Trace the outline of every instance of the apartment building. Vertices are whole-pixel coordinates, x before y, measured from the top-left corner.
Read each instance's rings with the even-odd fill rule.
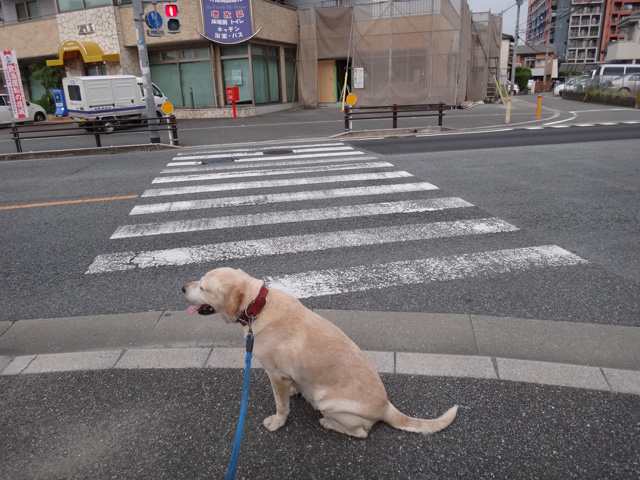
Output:
[[[599,61],[600,57],[601,38],[604,21],[606,2],[601,0],[572,0],[572,7],[570,15],[570,22],[567,49],[566,52],[566,62],[576,64],[592,64]]]
[[[605,61],[605,56],[608,46],[621,40],[625,40],[625,36],[624,32],[620,30],[620,22],[630,16],[640,12],[640,0],[606,0],[606,12],[603,29],[602,42],[602,46],[600,54],[600,59]]]

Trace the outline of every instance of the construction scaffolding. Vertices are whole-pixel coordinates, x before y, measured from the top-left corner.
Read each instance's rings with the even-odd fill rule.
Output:
[[[306,107],[316,107],[327,86],[344,78],[344,72],[333,73],[331,66],[342,67],[348,76],[347,89],[356,94],[360,106],[400,104],[422,104],[443,102],[450,105],[458,105],[466,100],[485,100],[491,65],[499,63],[501,17],[489,14],[479,16],[476,26],[465,0],[409,0],[366,3],[355,0],[348,6],[344,6],[298,10],[299,32],[298,64],[300,83],[300,103]],[[334,79],[327,80],[327,75],[335,75]],[[342,94],[342,83],[337,83]]]

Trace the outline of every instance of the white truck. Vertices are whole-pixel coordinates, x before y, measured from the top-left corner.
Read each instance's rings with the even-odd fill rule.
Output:
[[[142,78],[131,75],[103,75],[101,76],[83,76],[63,78],[63,88],[69,117],[80,122],[80,126],[91,131],[93,127],[87,126],[93,121],[100,120],[100,130],[107,133],[113,132],[117,125],[131,123],[141,119],[146,109],[146,103],[142,86]],[[169,100],[156,85],[152,84],[157,117],[163,116],[161,105]]]

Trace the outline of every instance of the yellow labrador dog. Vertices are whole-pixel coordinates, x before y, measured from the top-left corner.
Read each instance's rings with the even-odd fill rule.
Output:
[[[299,392],[324,416],[319,422],[326,428],[364,440],[375,422],[384,421],[396,429],[425,434],[436,432],[449,426],[456,416],[457,405],[438,418],[428,420],[412,418],[400,412],[389,402],[386,391],[376,370],[357,345],[332,323],[306,308],[294,297],[278,289],[266,290],[261,280],[253,278],[241,270],[219,268],[208,273],[200,280],[184,286],[183,291],[191,304],[186,312],[205,314],[219,313],[225,322],[232,323],[238,321],[244,325],[245,337],[251,326],[255,339],[253,353],[267,372],[275,397],[277,413],[265,419],[264,424],[269,431],[276,431],[284,425],[290,410],[289,397]],[[247,312],[255,309],[257,302],[264,305],[255,321],[247,325]]]

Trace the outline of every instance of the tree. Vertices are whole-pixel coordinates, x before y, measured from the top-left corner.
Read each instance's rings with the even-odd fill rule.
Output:
[[[531,77],[531,69],[528,67],[520,66],[516,66],[515,81],[518,85],[520,92],[524,92],[527,87],[528,81]]]
[[[55,110],[54,106],[52,89],[61,88],[61,74],[59,69],[50,67],[43,64],[31,64],[29,67],[29,71],[30,77],[40,81],[43,87],[46,91],[45,95],[39,99],[32,99],[34,103],[38,104],[44,108],[47,113],[51,113]]]

